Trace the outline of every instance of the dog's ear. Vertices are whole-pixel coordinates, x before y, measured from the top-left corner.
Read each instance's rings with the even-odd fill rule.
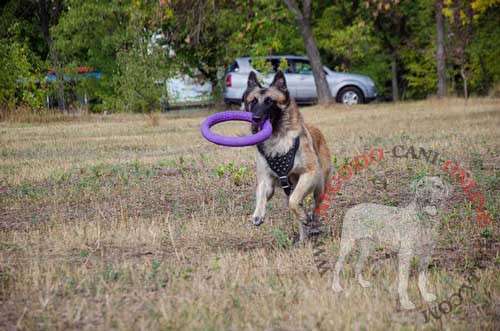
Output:
[[[422,179],[423,178],[418,178],[414,180],[413,181],[410,185],[410,188],[413,193],[417,192],[416,191],[417,186],[418,184]]]
[[[255,72],[251,71],[248,77],[247,86],[247,88],[243,94],[242,98],[242,102],[244,103],[246,112],[247,111],[249,111],[247,104],[246,98],[249,93],[255,88],[258,87],[258,88],[262,88],[262,87]]]
[[[416,186],[417,180],[415,180],[410,184],[410,188],[411,192],[415,193],[416,191]]]
[[[438,177],[442,183],[444,187],[446,197],[450,197],[453,190],[453,186],[447,181],[445,176],[440,176],[442,175],[438,176]]]
[[[255,72],[253,71],[251,71],[248,77],[247,86],[247,90],[250,90],[256,87],[261,88],[263,88],[262,87]]]
[[[286,82],[284,73],[280,70],[278,70],[270,86],[274,87],[280,91],[284,93],[286,93],[288,92]]]

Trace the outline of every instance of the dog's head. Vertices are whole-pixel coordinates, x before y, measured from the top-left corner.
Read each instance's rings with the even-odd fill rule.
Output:
[[[450,192],[450,188],[448,184],[442,181],[440,177],[434,177],[426,176],[418,180],[415,184],[415,197],[416,203],[418,210],[430,216],[436,216],[443,203],[448,196]]]
[[[245,106],[245,110],[252,113],[252,119],[255,124],[260,124],[269,119],[274,126],[277,125],[290,102],[290,96],[287,87],[285,77],[282,71],[278,71],[275,76],[271,85],[267,88],[262,87],[258,80],[257,75],[252,71],[249,75],[247,84],[247,88],[243,96],[243,101]]]

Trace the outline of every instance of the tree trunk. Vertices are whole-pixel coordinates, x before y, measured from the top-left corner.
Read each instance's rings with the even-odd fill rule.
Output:
[[[54,66],[56,70],[57,95],[58,103],[58,107],[61,112],[66,112],[65,104],[64,91],[64,79],[61,65],[59,60],[59,56],[58,52],[53,45],[52,40],[50,33],[50,20],[49,13],[46,0],[40,0],[40,15],[41,29],[49,49],[49,53]],[[55,15],[54,20],[58,21],[57,20],[61,10],[61,4],[59,0],[55,6]]]
[[[302,9],[301,11],[295,0],[284,0],[289,9],[294,13],[299,26],[306,50],[310,62],[317,91],[318,103],[323,105],[332,103],[335,101],[332,95],[327,81],[325,72],[322,64],[320,55],[312,32],[311,19],[311,0],[302,0]]]
[[[446,65],[446,61],[444,43],[444,35],[443,16],[442,12],[443,4],[443,0],[436,0],[435,5],[436,34],[436,45],[437,49],[436,54],[437,66],[438,82],[438,86],[437,95],[439,98],[447,96],[447,92]]]
[[[395,54],[393,54],[391,62],[391,66],[392,84],[392,93],[393,101],[399,101],[399,94],[397,66],[397,59]]]
[[[56,70],[57,95],[58,103],[58,107],[61,112],[67,112],[65,105],[64,81],[63,72],[59,59],[59,56],[57,50],[53,47],[51,42],[51,45],[49,45],[52,62],[53,62]]]
[[[481,72],[482,81],[481,84],[481,93],[486,95],[490,88],[491,84],[491,78],[486,68],[486,66],[484,62],[484,57],[480,55],[479,57],[479,61]]]
[[[463,65],[461,65],[460,73],[463,80],[463,89],[464,97],[467,101],[468,97],[468,91],[467,80],[467,76]]]
[[[315,82],[319,104],[329,104],[334,102],[328,83],[326,79],[326,75],[322,64],[319,52],[312,33],[311,24],[303,24],[301,27],[301,31],[305,46],[308,57],[309,58]]]
[[[450,81],[451,85],[450,90],[452,95],[455,95],[456,91],[456,79],[455,75],[456,75],[455,67],[452,63],[449,65],[448,72],[452,73],[451,74]]]

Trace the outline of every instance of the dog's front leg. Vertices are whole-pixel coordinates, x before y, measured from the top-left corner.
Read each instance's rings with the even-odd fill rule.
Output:
[[[290,197],[289,202],[289,208],[295,217],[299,222],[299,241],[303,243],[307,236],[306,224],[309,222],[308,217],[301,205],[301,203],[307,194],[311,192],[316,182],[316,172],[308,172],[301,175]]]
[[[410,310],[415,308],[415,304],[410,301],[407,290],[408,286],[408,282],[410,267],[410,263],[412,255],[412,251],[409,249],[402,248],[399,250],[398,257],[399,264],[398,269],[398,289],[399,297],[401,304],[402,308]]]
[[[424,256],[419,256],[418,271],[419,269],[418,280],[418,285],[420,292],[422,296],[425,301],[430,302],[436,300],[436,296],[428,291],[428,268],[431,256],[429,254]]]
[[[256,194],[256,206],[253,215],[253,225],[257,226],[261,225],[264,221],[266,210],[266,206],[268,201],[274,193],[274,182],[272,177],[266,172],[262,171],[263,172],[258,173],[258,180]]]

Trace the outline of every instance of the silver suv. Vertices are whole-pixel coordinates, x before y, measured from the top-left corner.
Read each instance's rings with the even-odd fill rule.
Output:
[[[298,103],[311,103],[315,102],[317,95],[315,83],[312,73],[312,69],[308,58],[304,56],[284,55],[279,55],[275,56],[269,56],[265,59],[272,67],[271,73],[267,75],[258,75],[263,78],[265,86],[271,83],[275,73],[280,67],[281,61],[286,60],[287,64],[284,71],[288,88],[291,94],[295,98]],[[339,103],[350,104],[366,103],[375,99],[377,95],[375,85],[372,79],[367,76],[356,74],[335,72],[326,67],[324,67],[328,83],[332,94]],[[240,57],[235,60],[225,78],[225,86],[224,99],[227,104],[235,103],[240,105],[243,94],[246,89],[248,76],[251,71],[259,72],[251,66],[252,58],[248,57]]]

